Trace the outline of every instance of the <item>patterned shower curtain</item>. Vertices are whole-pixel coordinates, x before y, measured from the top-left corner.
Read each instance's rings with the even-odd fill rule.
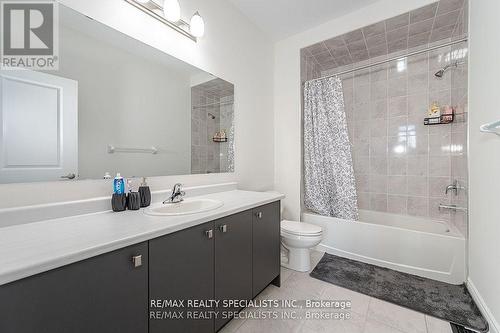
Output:
[[[353,165],[344,106],[342,83],[339,76],[305,82],[304,93],[304,159],[305,205],[307,209],[318,214],[352,220],[358,220],[358,208]]]

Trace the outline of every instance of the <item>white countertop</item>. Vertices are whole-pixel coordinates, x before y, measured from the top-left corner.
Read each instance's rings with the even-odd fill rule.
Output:
[[[143,209],[136,211],[127,211],[118,213],[104,212],[54,219],[0,228],[0,285],[59,267],[168,234],[239,212],[253,208],[285,198],[278,193],[256,192],[235,190],[199,196],[205,198],[217,199],[225,202],[222,207],[211,211],[192,215],[159,217],[146,215]]]

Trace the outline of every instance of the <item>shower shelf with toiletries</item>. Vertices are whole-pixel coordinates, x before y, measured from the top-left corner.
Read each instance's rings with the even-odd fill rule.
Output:
[[[455,113],[453,112],[454,113],[442,115],[437,117],[432,117],[424,118],[424,125],[433,125],[450,124],[454,122],[455,118]]]
[[[455,108],[449,105],[440,106],[437,101],[433,102],[428,111],[428,117],[424,119],[424,125],[433,125],[448,124],[452,123],[455,119]]]
[[[215,133],[215,134],[213,137],[213,142],[217,143],[221,143],[228,142],[228,138],[225,130],[223,129],[219,131]]]

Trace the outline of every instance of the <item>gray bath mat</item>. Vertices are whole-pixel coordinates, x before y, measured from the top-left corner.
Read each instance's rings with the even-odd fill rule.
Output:
[[[482,332],[488,332],[488,323],[484,318],[464,285],[453,285],[416,276],[328,254],[325,254],[321,260],[311,273],[311,277],[383,300],[463,326],[467,328]]]

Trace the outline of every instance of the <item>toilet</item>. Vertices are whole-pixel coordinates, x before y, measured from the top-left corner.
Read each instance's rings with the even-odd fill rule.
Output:
[[[301,272],[308,272],[311,268],[310,253],[310,249],[320,244],[322,237],[322,228],[316,225],[302,222],[291,221],[282,219],[280,229],[282,250],[281,257],[281,266],[293,270]],[[284,208],[281,204],[281,218],[283,215]],[[273,191],[266,191],[269,193],[279,194],[279,192]]]
[[[281,241],[287,255],[282,256],[282,266],[300,272],[306,272],[311,269],[310,256],[310,249],[320,244],[322,237],[322,228],[318,226],[301,222],[282,220],[281,223]]]

